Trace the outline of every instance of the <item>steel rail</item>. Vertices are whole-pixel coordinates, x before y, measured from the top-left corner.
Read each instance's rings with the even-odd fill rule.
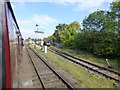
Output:
[[[66,57],[67,55],[68,54],[63,55],[64,53],[57,51],[59,50],[55,50],[51,49],[54,50],[52,51],[50,50],[48,51],[50,51],[54,53],[55,53],[56,52],[56,54],[57,54],[69,60],[70,61],[82,66],[87,68],[91,70],[92,71],[97,72],[99,74],[103,75],[104,77],[112,79],[116,81],[120,82],[120,80],[119,80],[108,75],[98,71],[88,66],[78,62],[70,58]],[[89,64],[90,63],[90,65],[96,66],[97,68],[101,69],[103,68],[99,66],[97,67],[98,66],[91,63],[89,62],[87,62]],[[86,63],[86,61],[79,59],[70,55],[67,56],[71,56],[71,57],[80,61],[84,61]],[[53,51],[55,51],[55,52],[53,52]],[[105,70],[107,70],[106,68]],[[66,56],[65,57],[65,55],[66,55]],[[115,74],[116,74],[116,73],[115,72]]]
[[[78,58],[70,55],[66,53],[56,50],[56,51],[66,55],[73,58],[86,63],[92,65],[101,69],[107,70],[118,75],[119,77],[120,75],[120,73],[117,72],[110,69],[108,69],[104,67],[102,67],[100,66],[89,62]]]
[[[70,85],[60,74],[56,72],[56,70],[51,67],[39,54],[34,51],[36,50],[34,50],[28,46],[36,55],[37,56],[41,59],[44,63],[45,64],[49,67],[50,71],[51,69],[53,73],[58,76],[59,79],[62,80],[62,81],[69,89],[74,90],[73,86]]]
[[[38,72],[35,66],[35,64],[32,59],[27,48],[26,46],[26,48],[28,55],[29,56],[34,68],[37,75],[41,83],[44,90],[45,90],[46,87],[44,85],[41,78],[40,77]]]

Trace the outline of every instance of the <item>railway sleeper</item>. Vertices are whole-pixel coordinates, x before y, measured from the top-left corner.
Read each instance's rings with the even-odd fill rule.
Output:
[[[54,84],[50,82],[51,83],[45,83],[45,86],[48,88],[52,88],[50,87],[55,88],[67,88],[66,85],[59,81],[60,82],[55,82]]]
[[[102,74],[103,73],[99,70],[106,70],[108,69],[104,68],[101,67],[90,63],[91,64],[91,65],[99,67],[98,72],[97,70],[93,70],[93,71],[103,75],[105,77],[110,77],[110,79],[117,80],[118,82],[118,80],[112,77],[111,78],[111,73],[110,76],[106,75],[105,76],[106,72],[108,71],[104,71],[105,73],[104,75],[104,73]],[[66,58],[71,61],[82,66],[86,68],[91,69],[91,68],[87,66],[77,62],[73,60],[70,59],[72,58],[69,58],[62,54],[57,51],[56,50],[57,54],[58,54],[63,57]],[[113,72],[115,71],[107,70],[111,72]],[[88,64],[89,64],[89,62],[87,62]],[[87,61],[82,61],[85,62]],[[108,74],[108,73],[107,72],[107,74]]]
[[[52,71],[48,70],[39,70],[40,74],[49,74],[54,73]]]
[[[47,76],[41,76],[41,78],[47,81],[59,79],[54,75],[53,75],[49,77]]]
[[[45,77],[51,77],[56,76],[52,73],[50,74],[40,74],[40,76]]]
[[[110,69],[105,68],[91,63],[80,59],[72,56],[63,52],[60,51],[55,49],[52,47],[52,51],[53,50],[58,53],[61,54],[62,54],[62,53],[71,57],[79,60],[89,64],[94,66],[97,67],[98,67],[102,70],[107,70],[112,73],[117,74],[118,74],[119,77],[120,75],[120,73],[117,72]]]
[[[44,84],[49,84],[47,83],[55,84],[56,82],[60,82],[60,80],[53,80],[51,81],[45,81]]]

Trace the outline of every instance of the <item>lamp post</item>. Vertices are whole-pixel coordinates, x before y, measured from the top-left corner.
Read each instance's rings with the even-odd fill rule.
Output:
[[[38,24],[36,24],[36,29],[35,33],[39,33],[43,34],[44,32],[43,31],[39,31],[38,28]],[[36,48],[36,38],[35,40],[35,44],[34,48]]]

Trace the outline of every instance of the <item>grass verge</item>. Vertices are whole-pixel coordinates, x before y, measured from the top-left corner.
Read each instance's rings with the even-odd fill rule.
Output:
[[[38,52],[47,58],[49,58],[49,60],[53,61],[56,65],[57,63],[57,66],[62,68],[63,69],[67,72],[77,80],[80,87],[83,88],[113,88],[113,83],[116,81],[112,80],[109,80],[102,77],[98,77],[95,75],[93,75],[89,73],[82,67],[78,65],[74,64],[59,57],[53,53],[52,53],[48,51],[48,53],[44,53],[40,51],[39,52],[39,47],[36,48],[37,52]],[[33,48],[33,45],[30,46]]]
[[[108,63],[107,65],[105,58],[100,57],[96,57],[96,56],[89,53],[85,51],[75,50],[73,50],[65,48],[60,48],[54,47],[57,49],[61,51],[69,54],[73,56],[87,61],[95,64],[98,65],[105,67],[108,67]],[[114,70],[118,72],[120,72],[119,66],[118,59],[109,59],[109,62],[112,67],[114,67],[113,71]]]

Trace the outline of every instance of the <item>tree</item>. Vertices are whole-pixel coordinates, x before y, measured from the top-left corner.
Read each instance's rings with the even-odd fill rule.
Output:
[[[31,40],[31,37],[28,37],[28,40]]]
[[[110,5],[110,9],[109,11],[105,10],[98,10],[88,15],[83,21],[83,29],[80,29],[80,24],[76,21],[73,22],[69,24],[58,24],[56,27],[56,29],[53,35],[47,38],[49,39],[49,38],[53,40],[58,43],[62,43],[65,46],[73,49],[86,50],[88,52],[92,53],[96,55],[108,57],[119,57],[120,55],[120,53],[118,53],[120,49],[120,26],[119,28],[120,23],[118,22],[120,19],[120,1],[112,2]],[[53,38],[50,38],[51,37]]]
[[[54,34],[53,35],[55,38],[55,42],[60,43],[62,42],[61,37],[63,36],[61,36],[63,31],[67,28],[68,25],[66,24],[60,24],[56,26],[56,29]]]
[[[114,24],[115,29],[115,33],[117,36],[116,50],[116,55],[119,56],[120,56],[120,53],[118,53],[120,49],[120,1],[119,0],[115,2],[112,2],[110,5],[111,13],[111,17],[114,19],[115,25]]]
[[[117,2],[113,2],[111,5],[111,11],[107,11],[99,10],[92,13],[87,17],[83,20],[83,24],[84,38],[82,42],[84,44],[83,47],[85,49],[90,52],[92,52],[97,55],[108,56],[114,56],[112,57],[118,56],[117,51],[119,47],[117,46],[119,46],[118,42],[119,36],[119,28],[117,24],[118,19],[117,19],[119,15],[118,13],[120,8],[119,7],[119,3]]]

